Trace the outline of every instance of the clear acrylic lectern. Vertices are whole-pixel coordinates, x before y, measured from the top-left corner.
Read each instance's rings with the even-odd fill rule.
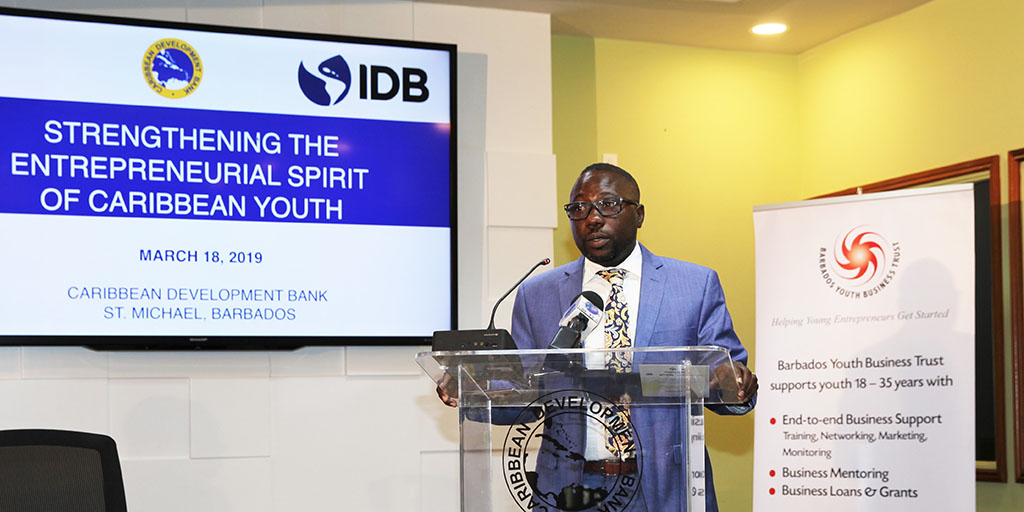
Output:
[[[719,346],[626,348],[622,349],[500,350],[420,353],[416,359],[425,372],[450,395],[458,398],[460,421],[461,510],[465,512],[503,512],[530,511],[703,512],[705,508],[704,485],[704,405],[738,403],[736,376],[729,353]],[[626,361],[631,371],[619,372],[607,369],[609,360]]]

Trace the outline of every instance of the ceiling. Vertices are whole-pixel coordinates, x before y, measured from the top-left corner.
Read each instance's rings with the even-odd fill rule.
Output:
[[[856,29],[893,16],[928,2],[929,0],[518,0],[416,0],[418,1],[547,13],[551,15],[552,33],[562,35],[581,35],[605,38],[643,41],[721,49],[797,54]],[[780,22],[789,25],[787,33],[771,36],[758,36],[751,33],[751,26],[765,22]]]

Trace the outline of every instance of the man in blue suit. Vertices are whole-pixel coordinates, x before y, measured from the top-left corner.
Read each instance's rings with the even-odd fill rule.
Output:
[[[523,282],[516,297],[512,321],[512,335],[519,349],[546,349],[558,330],[561,315],[581,291],[602,284],[599,275],[607,279],[608,269],[619,276],[618,302],[627,312],[618,328],[633,347],[704,345],[725,346],[734,361],[738,395],[743,404],[710,407],[719,414],[742,414],[752,409],[758,379],[745,365],[747,355],[734,330],[717,274],[709,268],[655,255],[637,242],[636,234],[645,219],[637,182],[628,172],[614,165],[599,163],[584,168],[575,184],[565,209],[570,219],[573,238],[583,257]],[[680,499],[685,444],[681,440],[677,409],[637,408],[630,417],[642,444],[641,468],[634,462],[609,464],[589,459],[601,450],[587,447],[587,462],[558,456],[551,447],[541,449],[537,462],[540,491],[557,493],[558,489],[544,489],[545,473],[586,482],[593,472],[603,473],[596,478],[616,478],[628,472],[641,474],[639,491],[627,510],[682,510]],[[718,511],[710,461],[706,459],[706,511]],[[599,328],[584,340],[585,347],[605,346],[607,328]],[[582,425],[568,434],[572,442],[592,445],[580,437],[594,438]]]

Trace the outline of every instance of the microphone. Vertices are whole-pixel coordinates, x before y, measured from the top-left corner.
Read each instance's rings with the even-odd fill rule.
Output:
[[[489,349],[510,350],[517,348],[508,330],[504,329],[495,329],[494,318],[499,304],[540,266],[549,264],[551,259],[545,258],[537,263],[496,302],[492,310],[488,329],[440,331],[435,331],[432,340],[432,351],[483,350]]]
[[[549,264],[551,259],[544,258],[533,266],[522,278],[518,281],[500,298],[496,302],[492,310],[488,327],[488,329],[495,329],[494,318],[499,305],[502,301],[526,279],[530,275],[540,266]]]
[[[603,316],[604,303],[601,297],[593,291],[584,291],[578,295],[567,311],[563,315],[559,325],[559,329],[550,344],[549,348],[567,349],[580,347],[581,340],[591,333],[600,323]]]

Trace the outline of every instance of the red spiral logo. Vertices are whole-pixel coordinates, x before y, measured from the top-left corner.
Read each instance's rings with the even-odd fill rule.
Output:
[[[864,230],[865,226],[858,226],[841,237],[837,238],[834,254],[834,270],[838,277],[851,282],[850,286],[858,286],[872,281],[886,264],[886,255],[885,248],[888,244],[882,236],[876,232]]]

